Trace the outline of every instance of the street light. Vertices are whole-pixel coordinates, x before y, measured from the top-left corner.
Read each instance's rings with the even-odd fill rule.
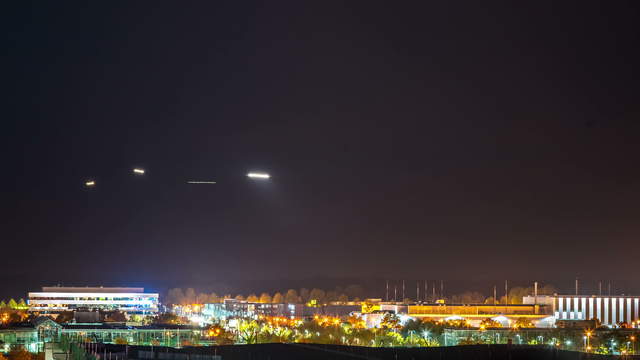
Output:
[[[270,177],[270,175],[266,173],[256,172],[249,172],[248,174],[247,172],[247,177],[257,179],[269,179]]]
[[[588,352],[591,348],[590,343],[590,337],[592,336],[592,332],[591,331],[587,331],[586,334],[586,344],[587,350]]]

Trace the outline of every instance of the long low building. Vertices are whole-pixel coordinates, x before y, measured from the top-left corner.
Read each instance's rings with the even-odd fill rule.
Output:
[[[435,304],[424,305],[420,304],[418,305],[411,305],[407,306],[407,314],[412,316],[435,317],[441,316],[445,317],[453,315],[478,316],[486,317],[488,316],[507,315],[522,316],[551,315],[545,306],[520,304],[511,304],[507,305],[503,304]]]
[[[436,321],[464,319],[472,326],[476,327],[480,325],[481,321],[490,318],[498,322],[503,326],[508,327],[520,318],[525,318],[532,322],[535,326],[545,328],[553,326],[555,321],[551,313],[551,306],[533,304],[529,305],[525,304],[443,304],[409,304],[381,303],[375,307],[379,314],[367,314],[367,322],[368,326],[377,326],[377,324],[385,312],[395,313],[405,318],[413,318]]]
[[[144,288],[70,287],[43,287],[41,292],[29,292],[28,297],[29,311],[44,314],[55,314],[67,311],[86,311],[99,310],[108,311],[119,310],[128,315],[152,315],[158,313],[159,293],[145,293]]]

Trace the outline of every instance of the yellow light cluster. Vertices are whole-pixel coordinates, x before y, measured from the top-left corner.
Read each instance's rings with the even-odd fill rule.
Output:
[[[339,325],[343,322],[342,321],[339,317],[323,316],[316,315],[315,314],[314,319],[319,325],[324,326],[334,326]]]
[[[221,332],[221,328],[217,327],[215,328],[213,328],[208,331],[208,336],[210,337],[214,337],[219,336]]]
[[[294,327],[298,326],[302,324],[302,320],[283,317],[271,316],[267,316],[260,315],[257,319],[267,322],[269,325],[274,326],[287,326]]]
[[[192,304],[188,305],[175,305],[174,308],[179,309],[183,312],[188,313],[199,313],[202,309],[205,306],[202,304]]]

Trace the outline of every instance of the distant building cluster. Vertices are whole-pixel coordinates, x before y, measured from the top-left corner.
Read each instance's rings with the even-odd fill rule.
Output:
[[[449,344],[476,337],[484,331],[493,331],[497,337],[510,329],[529,328],[530,342],[548,337],[552,328],[595,329],[620,328],[633,331],[640,329],[640,296],[558,295],[524,296],[521,304],[505,304],[500,302],[471,304],[449,303],[443,300],[412,302],[407,300],[401,302],[366,299],[362,301],[326,301],[322,303],[312,300],[305,303],[286,302],[281,296],[282,302],[267,302],[253,296],[249,299],[229,298],[215,298],[215,302],[166,306],[160,305],[158,293],[145,292],[143,288],[73,287],[44,287],[41,291],[29,293],[27,304],[10,302],[1,314],[0,340],[5,352],[13,346],[25,346],[31,351],[41,351],[44,343],[64,335],[77,340],[113,343],[123,342],[142,345],[157,344],[180,347],[186,344],[211,342],[221,329],[237,334],[241,333],[241,327],[251,323],[268,323],[267,329],[272,329],[280,324],[299,324],[317,321],[320,326],[344,323],[364,329],[391,329],[409,324],[413,320],[449,326],[440,341]],[[588,350],[590,345],[586,342],[583,347]],[[585,341],[589,340],[591,333],[587,333]]]
[[[508,326],[520,318],[527,318],[534,326],[542,328],[575,322],[593,320],[600,324],[614,327],[621,324],[640,324],[640,296],[600,296],[546,295],[544,296],[525,296],[521,304],[448,304],[443,301],[407,303],[401,302],[386,302],[379,299],[369,299],[357,302],[331,302],[327,304],[269,303],[228,298],[215,303],[198,304],[173,307],[173,312],[180,316],[185,316],[201,324],[237,318],[253,318],[273,316],[291,318],[309,318],[317,315],[343,317],[356,314],[363,317],[369,326],[376,326],[383,314],[390,313],[400,316],[404,319],[412,318],[438,321],[456,319],[464,319],[476,327],[483,319],[494,318],[504,326]],[[134,315],[153,316],[158,314],[160,306],[158,293],[146,293],[143,288],[111,287],[44,287],[38,292],[30,292],[27,300],[29,312],[50,316],[71,312],[118,311],[129,317]]]

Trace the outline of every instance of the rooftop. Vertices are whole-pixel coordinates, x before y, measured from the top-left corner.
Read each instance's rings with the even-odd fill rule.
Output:
[[[42,287],[42,292],[54,292],[61,293],[59,292],[76,293],[144,293],[144,288],[138,287],[87,287],[66,287],[55,286],[51,287]]]
[[[125,323],[66,323],[61,326],[67,330],[71,330],[75,329],[80,330],[105,330],[114,329],[147,330],[201,330],[201,328],[197,326],[191,325],[165,324],[155,324],[139,326],[126,325]]]

